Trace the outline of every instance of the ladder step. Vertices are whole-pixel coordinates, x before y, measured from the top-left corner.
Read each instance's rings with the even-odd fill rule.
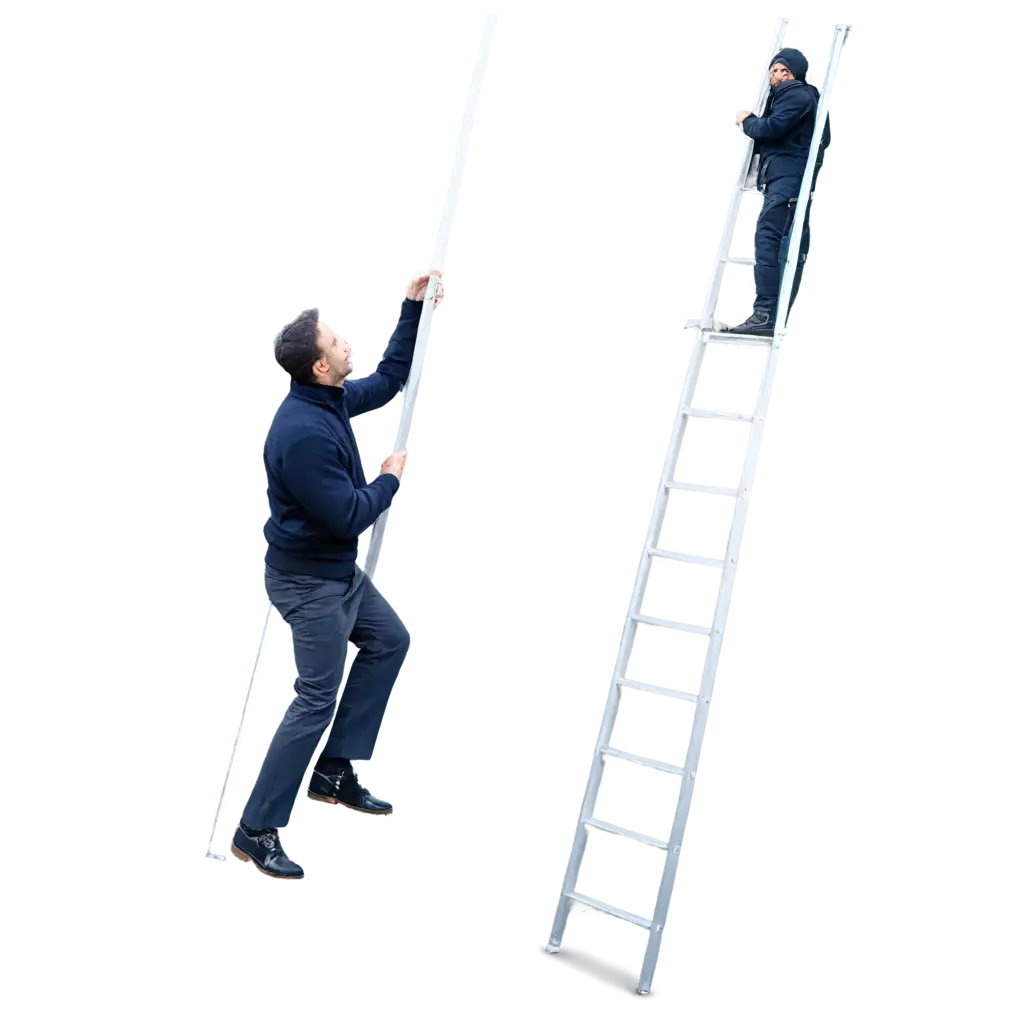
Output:
[[[645,918],[617,908],[574,891],[565,894],[566,897],[576,903],[584,905],[639,926],[647,930],[651,929],[651,921]]]
[[[591,818],[586,818],[582,823],[603,831],[633,839],[642,843],[667,851],[669,843],[605,822]]]
[[[711,632],[710,627],[704,627],[668,620],[653,617],[641,614],[632,615],[634,622],[668,628],[710,636]]]
[[[724,263],[730,263],[751,266],[755,265],[755,258],[736,257],[728,256],[722,259]]]
[[[725,344],[754,345],[772,345],[772,340],[771,336],[736,334],[729,332],[727,326],[713,317],[707,328],[703,327],[701,319],[690,319],[685,322],[685,329],[695,328],[703,332],[701,341]]]
[[[609,747],[605,747],[600,749],[602,754],[625,760],[668,773],[682,776],[685,770],[681,767],[656,760],[643,757]]]
[[[704,341],[720,344],[759,346],[765,346],[770,347],[773,343],[773,336],[739,334],[718,332],[707,332],[704,336]]]
[[[669,551],[664,549],[655,548],[651,548],[647,550],[651,556],[658,557],[690,563],[720,568],[724,567],[724,560]]]
[[[667,481],[665,486],[671,489],[675,489],[726,496],[731,497],[736,497],[739,493],[738,489],[675,481]]]
[[[716,419],[747,422],[752,422],[753,418],[752,414],[747,414],[714,410],[696,409],[688,406],[684,406],[681,411],[683,415],[690,417]]]
[[[698,695],[687,692],[622,678],[616,678],[617,685],[644,691],[697,703]]]

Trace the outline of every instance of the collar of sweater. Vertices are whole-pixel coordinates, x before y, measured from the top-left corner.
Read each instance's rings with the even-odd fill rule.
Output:
[[[344,395],[343,385],[339,387],[319,384],[305,385],[292,381],[290,387],[291,394],[300,399],[317,405],[336,409],[341,407]]]

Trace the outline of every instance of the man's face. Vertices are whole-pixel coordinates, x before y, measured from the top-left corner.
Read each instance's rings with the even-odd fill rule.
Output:
[[[352,352],[349,343],[337,335],[324,323],[319,323],[317,329],[317,342],[321,357],[313,366],[320,383],[337,386],[353,371]]]
[[[770,68],[770,85],[773,87],[783,81],[793,80],[795,76],[792,73],[784,64],[777,62]]]

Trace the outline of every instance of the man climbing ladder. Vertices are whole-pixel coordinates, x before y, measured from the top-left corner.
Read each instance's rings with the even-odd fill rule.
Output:
[[[756,185],[765,197],[756,228],[754,274],[756,290],[753,313],[744,323],[729,329],[732,333],[770,335],[774,333],[780,287],[780,262],[784,262],[801,181],[808,158],[819,98],[818,89],[804,81],[809,63],[798,49],[784,48],[771,61],[769,94],[763,115],[759,117],[747,110],[739,111],[735,119],[746,135],[755,141],[754,154],[758,163]],[[809,200],[789,304],[790,310],[796,297],[810,244]],[[811,186],[812,195],[830,138],[827,115]]]

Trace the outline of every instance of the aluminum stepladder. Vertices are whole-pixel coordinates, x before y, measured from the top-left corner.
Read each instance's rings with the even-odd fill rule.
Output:
[[[254,731],[259,690],[267,685],[265,669],[270,652],[284,630],[269,602],[265,602],[255,655],[249,659],[248,685],[241,692],[241,714],[233,726],[232,751],[224,756],[224,782],[217,786],[215,806],[207,811],[207,842],[200,855],[201,864],[227,864],[230,834],[244,800],[246,743]],[[443,271],[453,240],[466,174],[472,158],[473,145],[490,69],[494,65],[499,35],[506,11],[503,7],[480,7],[480,36],[473,54],[472,70],[467,76],[463,113],[456,118],[456,144],[449,147],[449,180],[441,189],[441,219],[434,227],[430,267]],[[394,452],[408,447],[412,433],[416,396],[420,389],[424,370],[431,358],[436,318],[432,309],[436,286],[432,282],[425,298],[410,375],[399,399],[401,413],[393,439]],[[390,514],[385,511],[374,527],[363,568],[371,578],[379,569],[389,533]]]
[[[649,994],[677,870],[717,669],[768,404],[786,323],[811,185],[838,62],[851,26],[837,24],[816,115],[815,126],[795,211],[781,284],[774,337],[722,333],[713,318],[725,268],[728,263],[752,265],[754,260],[728,256],[743,194],[758,191],[746,185],[755,143],[748,139],[732,196],[701,319],[687,323],[697,331],[622,634],[605,709],[547,950],[559,952],[570,909],[575,904],[592,908],[641,927],[650,932],[636,992]],[[576,886],[590,827],[664,850],[666,859],[652,917],[648,919],[577,892]],[[673,822],[667,842],[593,818],[606,756],[680,776],[681,783]],[[696,704],[685,760],[680,767],[610,747],[610,743],[623,686]],[[721,568],[721,576],[712,624],[707,627],[655,618],[640,613],[653,559],[664,558]],[[674,475],[688,420],[696,417],[751,423],[739,485],[734,489],[676,481]],[[698,692],[691,693],[627,679],[626,674],[637,630],[640,623],[708,636],[708,645]],[[671,490],[702,492],[734,498],[734,511],[724,558],[719,560],[662,550],[658,544]],[[763,346],[768,352],[752,414],[697,409],[690,407],[708,343]],[[762,72],[755,112],[762,113],[769,90],[768,62],[782,47],[788,19],[780,19]]]

